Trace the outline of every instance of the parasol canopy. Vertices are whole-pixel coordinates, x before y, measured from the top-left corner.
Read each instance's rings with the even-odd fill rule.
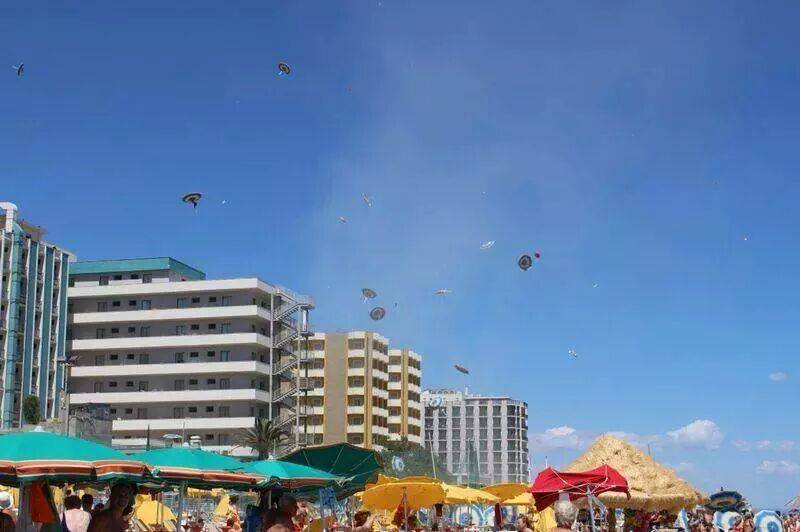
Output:
[[[169,507],[156,500],[151,499],[145,495],[137,495],[134,507],[134,515],[138,521],[149,527],[162,526],[173,530],[177,520],[175,515]]]
[[[79,481],[86,480],[130,480],[137,481],[150,475],[147,465],[112,448],[86,440],[36,429],[29,432],[10,433],[0,436],[0,483],[18,485],[20,481],[47,480]]]
[[[580,472],[561,472],[549,467],[539,473],[529,491],[534,497],[537,510],[541,511],[548,507],[558,500],[561,493],[567,493],[571,501],[584,497],[590,494],[596,496],[609,491],[623,493],[630,497],[627,481],[622,475],[610,466],[604,465],[591,470]]]
[[[277,486],[287,489],[294,490],[308,488],[320,488],[334,485],[342,482],[346,479],[305,465],[279,460],[262,460],[244,464],[244,471],[265,477],[259,482],[259,486]]]
[[[676,512],[681,508],[690,508],[706,502],[706,497],[687,482],[682,479],[672,470],[662,466],[646,453],[623,440],[609,435],[603,435],[596,440],[587,451],[566,468],[566,471],[582,471],[606,464],[616,469],[627,479],[630,492],[630,499],[620,493],[606,493],[599,497],[607,507],[649,511],[667,510]]]
[[[445,491],[445,496],[444,500],[439,502],[446,504],[494,504],[500,502],[500,498],[487,492],[482,490],[464,486],[454,485],[443,483],[442,485]]]
[[[482,490],[498,497],[503,501],[517,497],[528,492],[529,485],[522,483],[503,483],[499,484],[495,484],[483,487]]]
[[[394,481],[376,485],[364,491],[361,496],[363,506],[371,509],[393,511],[402,505],[404,494],[406,497],[406,502],[409,510],[413,510],[427,507],[443,502],[447,494],[441,482],[423,477],[408,477]]]
[[[306,447],[298,450],[282,458],[285,461],[312,467],[323,471],[335,476],[346,478],[345,482],[336,489],[337,498],[341,499],[362,490],[366,484],[375,482],[382,467],[381,460],[378,453],[373,450],[363,448],[347,443],[340,443],[329,445]]]
[[[244,464],[231,457],[195,448],[185,447],[174,447],[147,451],[134,454],[130,457],[139,460],[151,466],[155,478],[174,485],[184,485],[201,489],[219,487],[246,489],[255,488],[257,483],[262,480],[261,476],[243,471]]]

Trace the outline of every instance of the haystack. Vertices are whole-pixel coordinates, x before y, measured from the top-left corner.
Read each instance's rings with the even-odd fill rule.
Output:
[[[652,511],[664,510],[677,511],[681,508],[690,508],[705,502],[706,498],[703,494],[677,475],[674,471],[659,464],[649,455],[623,440],[604,434],[596,440],[587,451],[568,466],[565,471],[573,472],[589,470],[604,465],[609,465],[621,473],[628,480],[631,496],[629,500],[621,493],[610,492],[600,495],[600,499],[607,507]]]

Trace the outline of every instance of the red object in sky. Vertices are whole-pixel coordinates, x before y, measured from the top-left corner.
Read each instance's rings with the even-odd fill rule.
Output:
[[[560,493],[567,493],[571,501],[587,496],[587,492],[595,496],[605,492],[612,491],[625,493],[630,498],[629,487],[626,479],[617,471],[609,466],[605,465],[595,469],[583,472],[560,472],[550,467],[541,471],[528,491],[533,495],[537,511],[541,511],[548,507],[558,500]]]

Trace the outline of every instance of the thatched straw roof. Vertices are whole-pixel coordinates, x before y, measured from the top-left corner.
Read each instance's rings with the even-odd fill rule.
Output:
[[[623,440],[604,434],[596,440],[586,452],[570,464],[564,471],[572,472],[589,470],[604,465],[609,465],[621,473],[628,481],[632,499],[627,499],[625,494],[608,492],[599,497],[606,506],[614,508],[626,508],[651,511],[667,509],[676,511],[684,507],[688,508],[705,502],[706,498],[703,494],[678,476],[674,471],[659,464],[649,455]]]

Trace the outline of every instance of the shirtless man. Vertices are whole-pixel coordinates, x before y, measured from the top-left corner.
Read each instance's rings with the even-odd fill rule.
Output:
[[[95,515],[92,519],[87,532],[123,532],[127,529],[128,523],[124,517],[125,512],[135,493],[135,489],[133,485],[127,484],[117,484],[112,487],[108,503],[108,507]]]

